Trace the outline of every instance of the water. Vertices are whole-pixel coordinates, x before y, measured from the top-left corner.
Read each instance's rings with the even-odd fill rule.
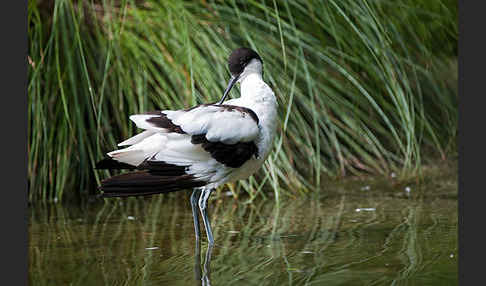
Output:
[[[111,199],[105,205],[101,202],[75,206],[57,204],[32,206],[29,211],[29,285],[199,285],[203,282],[213,285],[457,285],[458,265],[457,228],[458,224],[456,179],[445,176],[421,184],[395,185],[378,181],[350,181],[334,184],[328,183],[321,194],[281,201],[278,206],[272,198],[245,203],[235,201],[230,197],[213,195],[209,205],[211,218],[216,244],[209,252],[204,233],[199,250],[195,240],[188,192],[142,199]]]

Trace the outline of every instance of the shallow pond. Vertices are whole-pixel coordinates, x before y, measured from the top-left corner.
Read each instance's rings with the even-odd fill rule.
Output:
[[[458,240],[457,179],[445,176],[419,185],[400,185],[371,181],[355,181],[327,185],[321,194],[283,200],[277,204],[273,198],[244,203],[240,197],[238,202],[222,193],[212,195],[209,208],[215,239],[215,246],[208,249],[204,232],[200,246],[196,243],[189,200],[190,191],[138,199],[115,199],[76,206],[56,204],[29,206],[29,285],[199,285],[203,283],[217,285],[458,285]]]

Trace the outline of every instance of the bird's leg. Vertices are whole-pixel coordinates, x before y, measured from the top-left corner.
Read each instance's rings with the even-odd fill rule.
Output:
[[[198,216],[199,216],[197,209],[198,203],[198,199],[200,192],[201,194],[201,189],[199,188],[194,188],[194,189],[190,198],[191,208],[192,206],[192,212],[193,216],[195,233],[196,237],[196,241],[199,241],[200,236],[200,232]]]
[[[204,225],[206,230],[207,237],[209,245],[213,245],[214,241],[211,228],[210,223],[207,212],[207,202],[210,195],[213,190],[214,189],[210,189],[204,188],[201,193],[201,195],[199,199],[199,207],[203,220]]]

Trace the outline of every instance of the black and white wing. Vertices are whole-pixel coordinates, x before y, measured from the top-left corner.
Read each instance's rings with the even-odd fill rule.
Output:
[[[122,142],[118,146],[130,146],[107,154],[111,157],[98,163],[97,168],[125,168],[130,167],[145,170],[112,177],[102,182],[101,188],[105,196],[142,195],[173,191],[215,183],[224,179],[233,169],[241,166],[253,156],[259,155],[255,140],[259,135],[258,118],[252,110],[244,107],[229,105],[209,105],[198,105],[192,109],[175,111],[167,110],[129,116],[139,128],[146,130]]]

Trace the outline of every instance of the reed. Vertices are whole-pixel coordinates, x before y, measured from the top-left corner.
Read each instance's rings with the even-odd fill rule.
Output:
[[[253,197],[265,195],[265,189],[272,189],[277,193],[296,195],[303,192],[321,190],[325,179],[367,173],[385,175],[395,172],[401,179],[419,176],[425,159],[434,158],[446,159],[456,155],[457,111],[457,9],[455,1],[354,1],[350,0],[234,1],[157,1],[107,0],[101,1],[29,0],[28,9],[29,66],[28,73],[28,152],[29,200],[62,200],[83,197],[94,192],[96,184],[109,173],[94,170],[94,163],[119,142],[137,131],[127,118],[131,114],[156,109],[176,109],[218,100],[229,77],[226,65],[227,55],[237,46],[253,47],[264,58],[264,78],[273,88],[278,98],[281,124],[274,150],[264,167],[252,180],[228,186],[236,195],[243,189]],[[231,93],[235,96],[240,92],[236,89]]]

